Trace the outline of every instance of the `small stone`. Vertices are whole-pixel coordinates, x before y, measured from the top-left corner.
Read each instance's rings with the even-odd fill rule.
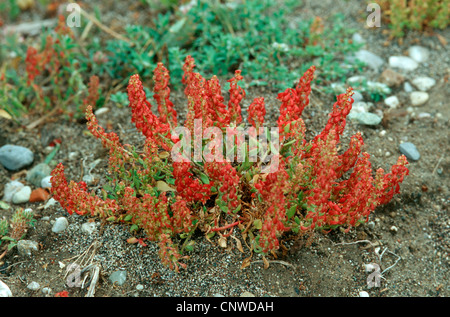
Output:
[[[398,97],[394,95],[395,96],[390,96],[385,99],[384,102],[386,105],[393,109],[396,109],[400,104]]]
[[[420,106],[424,104],[428,101],[429,97],[429,94],[425,92],[419,91],[414,91],[410,93],[410,100],[412,105],[415,106]]]
[[[0,280],[0,297],[13,297],[10,289],[4,282]]]
[[[29,202],[36,202],[45,201],[50,197],[50,193],[46,190],[42,188],[38,188],[34,190],[31,193],[29,200]]]
[[[387,68],[381,73],[380,78],[380,82],[384,83],[390,87],[394,87],[399,86],[404,82],[404,76],[397,72],[389,68]]]
[[[14,195],[16,193],[24,187],[24,184],[16,180],[15,180],[8,182],[5,186],[4,191],[4,195],[2,199],[3,201],[7,202],[11,202]]]
[[[140,291],[144,289],[144,286],[142,284],[138,284],[137,286],[136,284],[136,290]]]
[[[424,77],[416,77],[416,78],[412,80],[412,84],[418,89],[421,91],[427,91],[431,88],[436,84],[436,80],[430,77],[422,76]]]
[[[53,225],[52,230],[55,233],[59,233],[63,231],[67,228],[69,224],[67,218],[63,217],[58,217]]]
[[[51,171],[52,171],[50,167],[46,164],[44,163],[40,163],[35,166],[29,171],[27,173],[26,180],[32,184],[36,187],[40,187],[41,186],[41,182],[44,177],[50,176]]]
[[[390,231],[394,233],[398,232],[398,228],[395,226],[391,226]]]
[[[358,91],[355,90],[353,95],[352,97],[355,103],[356,102],[363,102],[364,98],[362,94]]]
[[[32,190],[30,186],[24,186],[18,191],[14,194],[12,198],[12,202],[15,204],[20,204],[28,202],[30,198]]]
[[[7,169],[13,171],[19,170],[24,167],[30,165],[34,159],[34,155],[32,151],[25,147],[8,144],[0,147],[0,163]]]
[[[367,112],[363,112],[365,113],[358,113],[352,116],[351,119],[357,121],[359,124],[373,126],[373,125],[377,125],[381,123],[382,119],[381,117],[373,113]]]
[[[108,112],[109,112],[109,108],[105,107],[102,107],[95,111],[95,116],[100,116]]]
[[[414,89],[410,83],[409,82],[405,82],[403,88],[404,86],[404,91],[408,93],[412,92],[413,90],[414,92]]]
[[[45,177],[41,180],[41,182],[40,187],[45,188],[50,188],[52,187],[51,180],[52,176],[47,176]]]
[[[409,159],[416,161],[420,159],[420,154],[416,147],[413,143],[409,142],[403,142],[405,143],[401,143],[399,147],[400,152],[406,156]]]
[[[50,208],[50,207],[55,205],[59,202],[57,201],[53,198],[50,198],[47,202],[44,207],[44,210]]]
[[[215,293],[214,295],[213,293],[213,297],[225,297],[225,296],[219,293]]]
[[[352,39],[353,43],[360,44],[365,44],[366,41],[364,39],[359,33],[355,33],[352,35]]]
[[[408,49],[408,53],[411,58],[417,62],[420,63],[427,61],[429,57],[429,52],[427,48],[420,46],[412,46]]]
[[[40,284],[34,281],[33,281],[27,285],[27,287],[29,290],[36,291],[40,289]]]
[[[96,230],[96,226],[95,222],[85,222],[87,223],[83,223],[81,227],[81,231],[86,234],[90,235]]]
[[[246,291],[245,291],[239,296],[242,297],[255,297],[255,295],[250,292]]]
[[[45,288],[41,288],[43,289],[41,290],[43,294],[48,295],[50,295],[52,291],[52,289],[48,287],[43,287]]]
[[[403,70],[406,71],[411,71],[415,70],[418,66],[417,62],[411,58],[406,56],[392,56],[390,57],[389,58],[389,65],[394,68],[398,68]]]
[[[127,272],[124,270],[114,271],[110,276],[109,279],[113,284],[120,286],[124,284],[126,280]]]
[[[355,53],[355,57],[362,62],[363,62],[373,69],[377,71],[384,63],[383,59],[377,55],[369,51],[365,50],[359,50],[359,51]]]
[[[32,253],[34,253],[38,251],[38,248],[39,246],[37,242],[32,240],[27,240],[21,239],[23,240],[19,240],[16,247],[19,254],[19,255],[26,257],[28,257],[32,255]]]
[[[359,292],[359,297],[370,297],[368,293],[366,291],[363,291]]]

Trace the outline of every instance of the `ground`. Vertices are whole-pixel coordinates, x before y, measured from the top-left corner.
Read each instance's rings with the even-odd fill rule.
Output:
[[[401,100],[401,106],[395,111],[389,111],[382,101],[375,102],[375,108],[383,111],[385,119],[382,124],[372,127],[359,125],[348,121],[343,144],[357,131],[361,131],[374,169],[381,167],[388,171],[400,154],[398,147],[401,141],[409,141],[416,145],[421,155],[419,161],[409,161],[409,174],[402,185],[400,193],[388,204],[375,210],[367,223],[347,233],[336,231],[326,234],[318,232],[307,239],[286,239],[284,251],[269,259],[269,266],[265,269],[263,259],[253,254],[251,265],[241,270],[242,262],[251,256],[248,248],[238,249],[236,240],[229,237],[226,248],[220,247],[214,239],[210,243],[201,235],[195,237],[196,245],[187,262],[187,269],[176,273],[161,265],[157,247],[149,241],[146,247],[126,242],[131,235],[127,226],[101,223],[100,220],[71,215],[57,206],[43,209],[44,203],[31,203],[21,206],[31,208],[36,212],[37,225],[27,233],[27,239],[39,242],[40,250],[30,257],[22,257],[14,250],[0,261],[0,280],[7,284],[15,297],[34,297],[51,296],[66,289],[70,296],[86,296],[87,288],[69,287],[65,276],[67,267],[81,255],[95,253],[94,262],[101,264],[100,277],[95,293],[96,297],[127,296],[156,297],[189,296],[240,296],[248,292],[256,296],[310,297],[329,296],[356,297],[364,290],[372,297],[450,296],[450,222],[448,206],[449,192],[448,130],[450,114],[448,80],[450,68],[448,49],[436,34],[450,42],[448,30],[421,33],[409,32],[402,42],[388,39],[385,26],[375,30],[365,27],[365,8],[356,1],[334,1],[306,2],[299,15],[319,15],[324,18],[335,12],[344,12],[349,26],[356,28],[366,41],[366,49],[383,58],[386,64],[390,55],[404,55],[410,45],[421,45],[427,47],[431,55],[427,64],[422,64],[415,71],[405,74],[406,80],[421,75],[436,78],[436,85],[429,91],[430,99],[425,105],[415,108],[413,113],[406,111],[409,106],[408,96],[400,85],[391,92]],[[41,162],[47,154],[41,141],[48,134],[62,138],[61,148],[55,159],[65,164],[69,178],[78,179],[83,164],[90,164],[98,159],[102,159],[91,173],[101,180],[107,163],[107,156],[99,143],[83,133],[87,127],[76,122],[50,121],[31,131],[10,121],[1,118],[2,132],[1,145],[9,143],[29,147],[35,154],[35,162]],[[304,115],[310,138],[321,131],[334,101],[332,96],[323,95],[313,89],[310,103]],[[125,143],[137,144],[141,139],[131,124],[129,108],[120,108],[98,117],[102,126],[109,124]],[[272,107],[268,112],[269,120],[276,120],[276,92],[252,86],[247,92],[246,101],[263,95]],[[369,288],[365,264],[378,263],[383,273],[379,285]],[[56,234],[51,231],[51,221],[62,216],[67,217],[70,225],[64,232]],[[122,286],[113,285],[108,278],[116,270],[125,270],[127,274],[126,282]],[[33,281],[52,289],[49,295],[27,289],[27,285]],[[14,173],[0,168],[0,193]],[[87,221],[95,221],[97,230],[89,235],[81,232],[80,226]],[[186,102],[181,91],[172,91],[173,101],[181,110]],[[377,80],[380,74],[367,69],[363,75]],[[95,251],[89,248],[95,242],[101,243]],[[416,117],[420,113],[430,113],[430,117]],[[12,213],[11,209],[0,213]]]

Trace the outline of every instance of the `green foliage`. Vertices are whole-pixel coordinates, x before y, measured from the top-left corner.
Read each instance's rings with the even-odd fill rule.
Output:
[[[242,75],[250,77],[252,85],[269,85],[273,88],[284,89],[291,86],[313,63],[322,69],[317,82],[341,80],[359,66],[341,65],[344,55],[357,50],[358,46],[346,38],[353,31],[346,29],[342,14],[335,16],[330,29],[324,29],[320,20],[312,19],[308,21],[301,20],[290,14],[299,6],[297,1],[289,1],[280,6],[272,1],[265,1],[222,2],[216,1],[198,1],[185,13],[178,11],[158,15],[151,27],[137,26],[127,26],[126,31],[131,43],[115,40],[109,41],[106,50],[109,57],[108,67],[117,79],[137,73],[148,79],[157,62],[162,61],[170,70],[172,80],[171,84],[178,87],[182,71],[182,56],[191,55],[197,62],[197,68],[208,76],[214,74],[224,76],[238,68],[242,70]],[[266,81],[270,76],[271,82]]]

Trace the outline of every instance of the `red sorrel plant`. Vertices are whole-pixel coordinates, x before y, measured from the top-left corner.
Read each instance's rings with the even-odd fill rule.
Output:
[[[86,108],[87,129],[109,150],[109,184],[103,187],[101,196],[88,192],[85,182],[66,181],[63,164],[59,164],[52,172],[52,191],[55,199],[70,213],[103,217],[111,221],[131,223],[133,228],[140,227],[149,239],[158,243],[162,261],[174,270],[187,266],[185,251],[190,250],[194,242],[189,239],[196,230],[201,230],[209,240],[216,234],[221,242],[238,229],[251,251],[266,255],[279,249],[286,232],[300,235],[316,230],[330,230],[341,226],[347,231],[368,220],[370,213],[379,205],[388,203],[399,190],[399,185],[408,173],[406,157],[401,156],[388,174],[379,168],[373,176],[368,153],[362,153],[363,140],[360,133],[353,136],[346,151],[339,154],[338,147],[353,101],[351,88],[338,96],[325,127],[321,133],[311,140],[305,140],[305,125],[301,117],[302,111],[308,104],[315,67],[311,67],[300,79],[296,87],[288,89],[277,96],[281,103],[277,129],[281,144],[278,151],[271,152],[279,161],[278,168],[270,173],[262,173],[263,160],[250,161],[247,156],[253,148],[244,144],[245,159],[241,161],[209,159],[230,154],[218,147],[210,149],[211,141],[221,145],[221,137],[207,138],[201,135],[192,139],[172,133],[172,129],[178,124],[177,114],[170,99],[169,72],[160,62],[154,72],[154,98],[158,106],[159,116],[152,112],[152,106],[145,93],[139,75],[134,75],[129,79],[128,94],[132,121],[145,137],[145,143],[141,152],[127,144],[122,144],[114,132],[107,133],[98,124],[89,104]],[[246,92],[237,84],[243,79],[239,70],[230,81],[229,102],[226,106],[217,77],[207,80],[194,71],[195,61],[188,56],[184,65],[183,79],[188,110],[184,124],[185,131],[195,132],[200,129],[212,128],[224,132],[238,125],[243,126],[240,106]],[[167,153],[181,140],[201,150],[212,150],[198,160],[185,156],[175,157]],[[249,108],[248,124],[260,128],[264,125],[265,107],[264,98],[255,98]],[[238,138],[231,134],[233,157],[239,145]],[[264,129],[259,129],[259,135],[265,134]]]

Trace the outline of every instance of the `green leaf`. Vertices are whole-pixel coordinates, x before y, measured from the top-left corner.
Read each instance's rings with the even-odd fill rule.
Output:
[[[156,187],[158,191],[164,192],[168,192],[175,191],[175,189],[174,189],[167,184],[166,182],[159,180],[157,183]]]
[[[260,230],[262,227],[262,221],[259,219],[255,219],[253,223],[253,227],[258,230]]]
[[[207,175],[203,173],[200,173],[200,178],[204,184],[209,184],[210,182],[210,181]]]
[[[288,219],[292,218],[295,214],[297,206],[295,205],[291,207],[287,212],[287,217]]]

